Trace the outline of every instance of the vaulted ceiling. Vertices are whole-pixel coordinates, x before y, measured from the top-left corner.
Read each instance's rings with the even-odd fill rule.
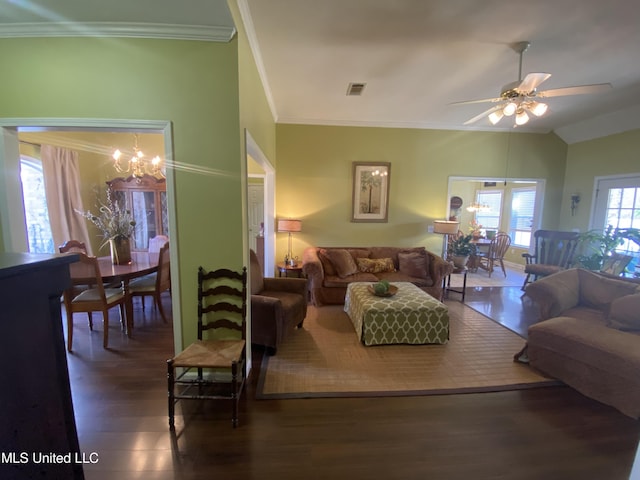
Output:
[[[522,73],[545,72],[552,74],[537,90],[587,84],[610,83],[612,88],[604,93],[548,98],[549,112],[521,127],[517,131],[555,132],[568,143],[640,128],[640,3],[627,0],[392,0],[237,0],[276,121],[286,123],[500,131],[513,129],[512,116],[493,126],[485,117],[465,127],[464,122],[492,106],[488,103],[451,106],[451,102],[498,97],[503,85],[518,80],[519,58],[510,45],[523,39],[532,43],[523,56]],[[61,22],[74,22],[76,31],[120,31],[127,36],[163,36],[204,40],[223,40],[233,35],[233,25],[226,2],[222,0],[151,0],[95,2],[72,0],[18,2],[0,0],[0,37],[50,31]],[[350,82],[366,84],[361,96],[346,96]]]

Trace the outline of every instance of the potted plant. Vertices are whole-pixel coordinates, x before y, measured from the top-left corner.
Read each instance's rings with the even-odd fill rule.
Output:
[[[603,231],[597,230],[591,230],[580,234],[578,247],[580,254],[577,255],[574,262],[574,266],[596,271],[601,270],[606,259],[612,255],[616,248],[623,245],[627,239],[640,245],[640,230],[632,228],[626,229],[617,229],[609,225]]]
[[[100,231],[103,237],[104,241],[101,248],[107,244],[110,246],[111,256],[113,264],[127,264],[131,262],[131,250],[130,239],[134,232],[136,223],[132,215],[131,211],[122,207],[119,202],[113,200],[111,192],[107,188],[106,195],[106,203],[99,202],[98,213],[95,215],[89,211],[82,212],[78,211],[77,212],[93,223]]]
[[[470,255],[475,251],[475,247],[471,242],[473,238],[472,233],[467,235],[460,235],[450,242],[448,247],[447,254],[449,258],[458,269],[466,266]]]

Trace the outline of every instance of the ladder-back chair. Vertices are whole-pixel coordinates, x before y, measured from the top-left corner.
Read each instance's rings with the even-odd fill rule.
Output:
[[[247,272],[245,266],[241,273],[226,269],[220,269],[208,273],[200,266],[198,272],[198,340],[167,362],[168,374],[168,412],[170,429],[175,429],[175,405],[180,400],[229,399],[232,403],[232,422],[234,429],[238,424],[238,404],[246,378],[246,330]],[[175,370],[182,370],[178,375]]]

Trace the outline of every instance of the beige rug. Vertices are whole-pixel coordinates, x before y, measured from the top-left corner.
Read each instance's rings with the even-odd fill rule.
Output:
[[[513,357],[524,345],[524,340],[513,332],[457,301],[446,301],[450,311],[450,341],[444,345],[395,345],[366,347],[360,343],[349,318],[340,306],[310,307],[303,328],[292,333],[278,350],[277,355],[264,358],[256,396],[260,399],[356,396],[385,396],[441,394],[512,390],[559,384],[539,374],[526,365],[513,362]]]

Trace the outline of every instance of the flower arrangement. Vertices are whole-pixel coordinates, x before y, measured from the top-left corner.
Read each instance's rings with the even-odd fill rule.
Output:
[[[100,231],[103,237],[104,241],[101,247],[109,243],[110,240],[114,240],[129,239],[134,232],[136,223],[130,210],[123,208],[121,204],[113,199],[111,192],[108,188],[106,194],[106,202],[98,201],[98,214],[94,214],[89,211],[75,211],[93,223]]]
[[[469,228],[470,233],[475,234],[480,234],[480,230],[484,227],[480,224],[475,220],[475,219],[470,222],[469,223],[470,227]]]

